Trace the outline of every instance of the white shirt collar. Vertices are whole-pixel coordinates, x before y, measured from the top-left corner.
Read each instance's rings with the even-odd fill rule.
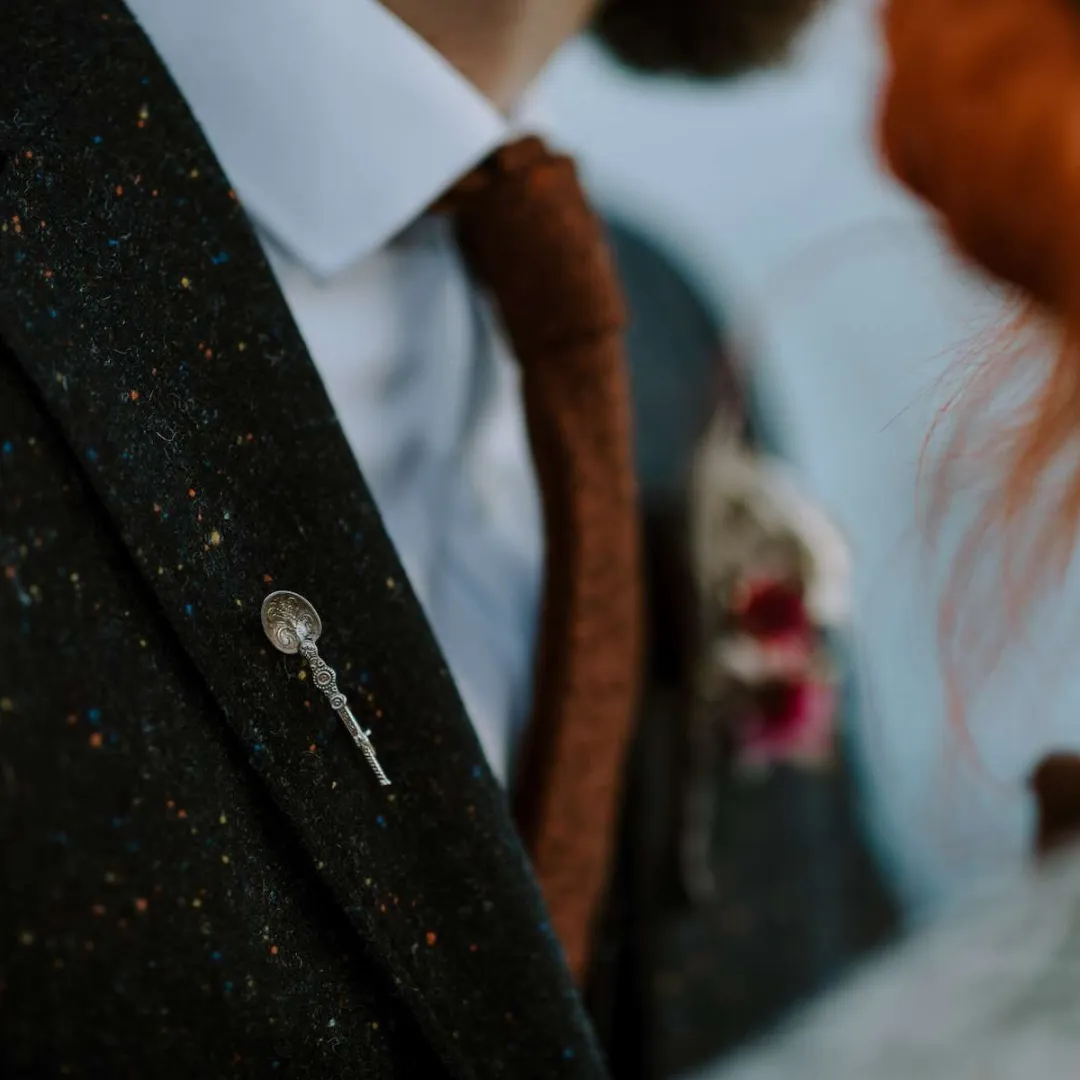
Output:
[[[318,276],[329,277],[386,243],[516,128],[433,48],[374,0],[126,0],[172,74],[248,213],[280,244]]]

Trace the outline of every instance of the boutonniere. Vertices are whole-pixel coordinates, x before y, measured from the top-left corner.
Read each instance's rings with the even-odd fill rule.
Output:
[[[691,549],[701,635],[693,694],[703,706],[694,711],[724,729],[720,734],[738,768],[756,773],[778,763],[820,768],[832,762],[838,709],[840,669],[833,652],[831,633],[847,622],[851,562],[842,535],[824,512],[798,488],[781,463],[753,451],[717,423],[706,438],[699,453],[692,485],[690,513]]]

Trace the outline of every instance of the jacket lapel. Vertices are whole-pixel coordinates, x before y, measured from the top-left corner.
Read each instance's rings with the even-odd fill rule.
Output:
[[[117,0],[94,5],[18,1],[6,13],[0,72],[20,71],[20,79],[0,78],[0,215],[0,335],[36,384],[143,576],[285,817],[454,1075],[598,1076],[602,1069],[505,806],[305,349],[228,183],[148,43]],[[260,627],[260,602],[274,588],[298,591],[315,603],[323,622],[321,649],[374,741],[394,786],[381,789],[343,727],[311,684],[294,677],[300,665],[273,652]]]

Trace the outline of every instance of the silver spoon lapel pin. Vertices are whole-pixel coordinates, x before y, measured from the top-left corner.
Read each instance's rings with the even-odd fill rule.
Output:
[[[373,770],[380,785],[389,787],[391,782],[379,764],[369,732],[363,729],[349,708],[346,697],[338,688],[336,673],[320,656],[316,643],[322,632],[321,619],[312,604],[299,594],[287,591],[275,591],[265,598],[261,611],[262,626],[271,643],[281,652],[290,655],[299,653],[307,664],[316,687],[324,693],[331,707],[344,723],[352,738]]]

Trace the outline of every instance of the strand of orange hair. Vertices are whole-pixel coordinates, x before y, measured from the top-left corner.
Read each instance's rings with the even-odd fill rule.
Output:
[[[1080,6],[1068,0],[887,0],[882,21],[890,66],[882,106],[879,132],[886,160],[899,179],[940,213],[942,225],[962,256],[1015,289],[1027,306],[1028,320],[1053,326],[1057,347],[1036,352],[1014,348],[978,368],[959,404],[959,416],[943,457],[932,512],[940,517],[948,500],[942,497],[962,454],[971,447],[972,424],[988,423],[978,447],[992,454],[1001,478],[959,554],[951,589],[942,608],[943,637],[956,637],[958,585],[970,581],[984,540],[998,545],[1007,612],[1015,618],[1053,578],[1063,576],[1075,548],[1080,510]],[[987,416],[995,389],[1019,377],[1028,390],[1009,417]]]

